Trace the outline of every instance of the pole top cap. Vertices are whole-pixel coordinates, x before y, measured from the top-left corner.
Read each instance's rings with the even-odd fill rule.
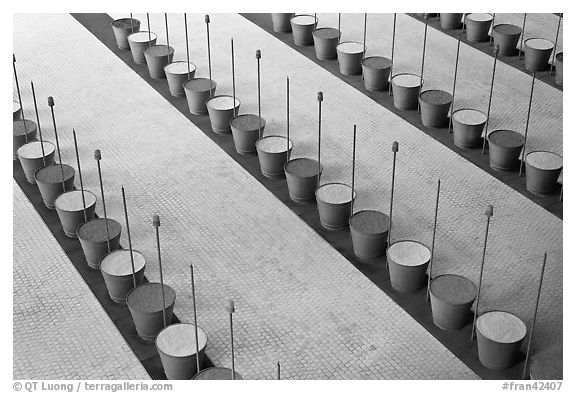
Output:
[[[51,107],[55,106],[54,105],[54,100],[52,96],[49,96],[48,99],[48,105]]]
[[[230,314],[234,313],[235,309],[234,301],[231,299],[227,299],[225,307],[227,312]]]
[[[485,211],[486,216],[490,217],[493,216],[493,205],[488,205],[486,209],[486,213]]]
[[[320,102],[324,101],[323,100],[323,94],[322,92],[318,92],[317,99]]]
[[[210,17],[207,13],[205,16],[205,23],[210,23]]]
[[[13,54],[13,63],[17,62],[16,61],[15,54]]]
[[[160,225],[160,218],[158,214],[154,214],[152,219],[153,223],[154,228],[155,227],[159,227]]]
[[[258,50],[256,50],[256,59],[260,59],[261,57],[261,52],[258,48]]]
[[[100,149],[96,149],[95,151],[94,149],[94,158],[99,161],[102,158]]]
[[[399,148],[399,145],[397,141],[394,141],[392,145],[392,150],[394,153],[398,152]]]

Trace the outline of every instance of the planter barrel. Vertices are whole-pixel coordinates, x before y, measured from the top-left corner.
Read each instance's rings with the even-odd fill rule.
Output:
[[[256,148],[258,155],[261,171],[263,175],[269,178],[280,178],[285,176],[284,167],[287,161],[287,138],[283,136],[274,135],[270,135],[259,139],[256,143]],[[293,145],[292,141],[289,141],[289,154],[291,154]]]
[[[44,152],[45,156],[43,158],[42,149],[42,144],[38,141],[34,141],[23,145],[17,150],[17,155],[26,177],[27,181],[32,184],[37,184],[34,175],[36,171],[44,166],[44,162],[45,160],[46,166],[54,164],[55,147],[51,142],[44,141]]]
[[[497,370],[507,369],[516,363],[520,357],[520,348],[523,340],[526,334],[526,327],[523,321],[518,317],[513,314],[502,311],[489,311],[479,316],[476,321],[476,326],[478,350],[479,359],[483,366],[490,369]]]
[[[193,63],[189,63],[185,61],[176,61],[178,62],[173,62],[165,66],[164,69],[170,92],[173,96],[178,97],[185,96],[184,87],[184,83],[190,79],[194,78],[196,67]],[[188,73],[188,65],[190,65],[190,73]]]
[[[320,28],[313,31],[313,37],[316,56],[319,60],[331,60],[337,58],[337,48],[341,34],[340,30],[333,28],[326,27],[324,28]]]
[[[152,45],[152,46],[144,50],[144,54],[148,68],[150,77],[157,79],[162,79],[166,78],[166,75],[164,69],[166,66],[172,62],[174,51],[174,47],[169,47],[165,45]]]
[[[166,327],[159,332],[156,338],[156,345],[167,379],[172,380],[189,380],[197,374],[196,349],[196,330],[195,325],[186,323],[177,323]],[[198,336],[198,347],[199,365],[203,364],[208,338],[206,332],[197,326]]]
[[[18,149],[28,142],[25,141],[31,142],[36,140],[37,130],[37,126],[35,122],[27,119],[23,120],[19,120],[13,121],[13,160],[18,160]]]
[[[310,46],[314,44],[313,36],[313,32],[316,28],[317,24],[317,19],[315,16],[306,14],[294,15],[290,20],[294,43],[298,46]]]
[[[354,252],[357,257],[363,259],[372,259],[380,257],[386,253],[388,232],[390,227],[390,220],[387,214],[373,210],[362,210],[354,213],[349,220],[350,231],[352,239],[352,243]]]
[[[470,322],[472,318],[471,307],[476,297],[477,289],[476,285],[471,281],[463,276],[452,274],[445,274],[437,277],[432,280],[430,286],[430,294],[432,314],[434,324],[440,328],[446,330],[456,330],[461,328]]]
[[[197,115],[205,115],[209,113],[205,102],[210,98],[211,95],[214,96],[217,85],[215,81],[207,78],[195,78],[185,82],[183,86],[187,100],[190,113]]]
[[[362,73],[362,62],[365,50],[365,46],[359,42],[348,41],[342,42],[337,46],[337,49],[338,62],[340,73],[344,75],[358,75]]]
[[[45,205],[48,209],[53,209],[55,208],[54,204],[56,199],[65,192],[74,190],[74,180],[75,172],[74,168],[66,164],[62,164],[62,168],[64,175],[64,190],[62,186],[62,173],[59,164],[53,163],[55,164],[38,169],[34,175],[35,180]]]
[[[550,65],[549,61],[554,47],[554,43],[548,40],[541,38],[532,38],[524,41],[525,64],[525,68],[530,71],[543,71],[548,69]]]
[[[496,130],[488,134],[490,167],[499,170],[511,170],[517,168],[519,164],[519,157],[525,142],[523,134],[510,130]]]
[[[130,46],[128,40],[128,36],[133,33],[139,32],[140,28],[140,21],[136,19],[132,18],[123,18],[115,20],[111,23],[118,47],[125,50],[130,49]]]
[[[21,108],[18,101],[14,101],[13,99],[13,121],[15,121],[21,119],[21,112],[22,114]]]
[[[350,216],[352,200],[351,196],[352,192],[351,186],[341,183],[326,183],[317,188],[315,193],[319,215],[321,225],[326,229],[331,230],[336,230],[344,228],[348,226]],[[354,189],[354,200],[357,194]]]
[[[206,101],[209,116],[212,130],[217,133],[231,133],[230,123],[232,119],[238,115],[240,105],[240,101],[237,97],[234,102],[234,96],[223,95],[219,95],[211,98]]]
[[[462,25],[462,21],[463,13],[440,13],[440,24],[442,28],[448,30],[459,29]]]
[[[321,176],[322,168],[318,172],[318,161],[307,158],[297,158],[289,161],[284,165],[284,169],[290,198],[294,201],[299,203],[311,201],[315,199],[315,192],[319,182],[319,176]]]
[[[222,367],[211,367],[202,370],[191,379],[196,380],[232,380],[232,370],[228,368]],[[235,371],[234,374],[236,380],[243,380],[243,377],[239,373]]]
[[[236,150],[240,154],[248,154],[256,152],[256,143],[259,138],[260,126],[263,134],[266,123],[265,119],[253,114],[244,114],[235,117],[230,121],[230,125]]]
[[[128,293],[126,301],[138,334],[143,339],[149,341],[154,341],[158,333],[164,328],[162,294],[162,287],[160,283],[145,283],[134,288]],[[170,325],[172,320],[174,304],[176,297],[176,293],[172,287],[163,284],[166,308],[165,306],[166,325]]]
[[[452,95],[446,91],[438,90],[427,90],[420,93],[419,98],[421,113],[421,120],[423,125],[427,127],[440,128],[445,127],[448,123],[448,115],[452,101]]]
[[[534,151],[527,154],[525,158],[526,176],[526,187],[529,192],[536,194],[548,194],[553,192],[557,189],[558,185],[557,181],[563,167],[563,160],[560,155],[547,151]]]
[[[281,33],[289,33],[292,31],[291,27],[290,20],[294,14],[292,13],[271,13],[272,20],[273,26],[273,31]]]
[[[488,34],[493,20],[493,16],[487,13],[472,13],[465,16],[466,23],[466,37],[468,41],[475,42],[483,42],[488,40],[489,36]]]
[[[499,50],[499,54],[506,56],[512,56],[517,55],[517,45],[519,41],[522,31],[521,27],[511,24],[498,24],[493,27],[492,33],[494,44],[495,49],[498,45]]]
[[[563,86],[563,52],[559,52],[555,57],[556,59],[555,68],[556,66],[555,75],[555,82],[559,85]]]
[[[540,353],[536,353],[530,365],[530,379],[533,380],[557,380],[555,381],[563,380],[563,360],[562,347],[559,348],[547,349]]]
[[[393,76],[392,78],[392,82],[394,105],[397,109],[406,110],[416,109],[418,104],[418,97],[420,90],[420,76],[408,73],[401,73]]]
[[[80,225],[77,230],[77,236],[79,240],[87,262],[88,266],[94,269],[99,269],[102,258],[108,253],[107,241],[106,222],[107,220],[110,243],[110,251],[118,250],[122,227],[116,220],[100,218],[95,218]]]
[[[118,249],[105,255],[101,260],[100,267],[110,298],[114,301],[121,304],[125,304],[128,293],[134,288],[134,283],[132,273],[132,263],[129,249]],[[134,261],[134,268],[137,286],[143,284],[146,261],[145,256],[136,250],[132,250]]]
[[[391,64],[391,60],[385,57],[379,56],[370,56],[372,57],[367,57],[362,60],[362,71],[364,79],[364,85],[367,90],[372,91],[383,91],[388,89]]]
[[[478,110],[466,108],[455,111],[452,118],[453,128],[453,138],[455,146],[465,149],[471,149],[477,147],[481,141],[484,128],[487,118],[486,114]]]
[[[86,190],[73,190],[62,194],[56,199],[54,204],[66,237],[77,238],[77,231],[79,226],[85,222],[82,197],[84,194],[84,198],[86,205],[86,212],[87,220],[91,220],[94,218],[96,202],[97,200],[95,194]]]
[[[401,293],[411,293],[416,291],[422,287],[425,281],[426,271],[431,257],[431,253],[428,247],[416,241],[398,241],[389,246],[386,253],[388,262],[391,285],[397,291]]]
[[[135,63],[140,64],[146,64],[146,60],[144,52],[148,47],[156,44],[157,36],[155,33],[150,33],[151,40],[149,40],[149,36],[148,31],[139,31],[141,32],[136,32],[128,36],[128,41],[133,58]]]

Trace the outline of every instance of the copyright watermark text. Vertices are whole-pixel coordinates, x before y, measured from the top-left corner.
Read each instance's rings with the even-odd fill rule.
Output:
[[[541,391],[556,390],[560,390],[562,386],[562,381],[535,381],[529,382],[507,381],[502,383],[502,390],[507,391]]]
[[[86,381],[66,382],[33,381],[13,382],[13,390],[17,392],[24,391],[28,392],[45,391],[66,392],[70,393],[75,392],[91,392],[95,391],[110,392],[135,391],[172,391],[173,387],[171,383],[164,383],[130,382],[126,381],[122,382],[90,382]]]

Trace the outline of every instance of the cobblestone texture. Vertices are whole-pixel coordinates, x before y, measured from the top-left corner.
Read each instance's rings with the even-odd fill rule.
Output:
[[[149,379],[147,372],[127,344],[54,238],[17,184],[13,181],[13,286],[13,379]]]

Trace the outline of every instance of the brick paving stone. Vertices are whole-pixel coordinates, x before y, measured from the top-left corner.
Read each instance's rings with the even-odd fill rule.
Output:
[[[54,238],[17,184],[13,181],[13,297],[13,379],[149,379],[147,372],[127,344]]]

